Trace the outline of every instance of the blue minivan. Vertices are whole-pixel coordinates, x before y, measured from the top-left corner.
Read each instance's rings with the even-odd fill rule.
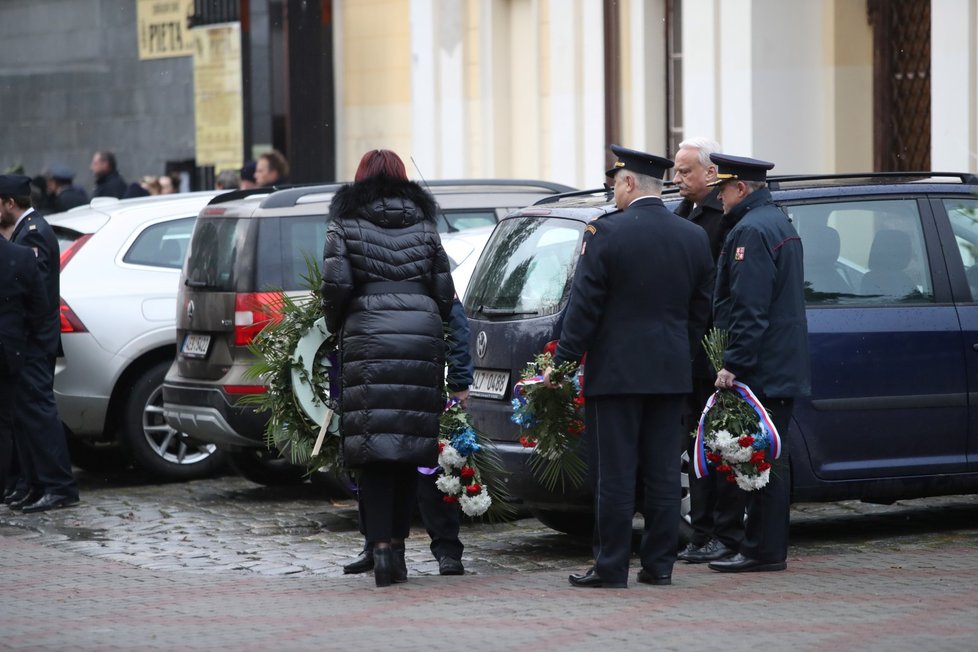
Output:
[[[978,178],[968,174],[922,173],[879,174],[773,178],[769,183],[775,200],[794,222],[804,244],[813,395],[796,402],[791,437],[792,488],[794,501],[828,501],[851,499],[883,503],[905,498],[978,492]],[[586,224],[615,208],[605,191],[556,196],[510,215],[498,224],[476,267],[464,302],[470,321],[476,370],[470,405],[476,427],[497,442],[511,474],[509,491],[549,526],[570,533],[590,530],[591,495],[587,487],[549,492],[535,481],[525,463],[532,452],[519,444],[519,428],[510,420],[512,389],[524,364],[557,338]],[[666,193],[667,206],[679,201]]]

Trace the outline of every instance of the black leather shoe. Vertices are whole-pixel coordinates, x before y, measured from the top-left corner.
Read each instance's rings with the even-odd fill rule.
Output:
[[[721,572],[764,572],[781,571],[786,569],[786,562],[765,562],[749,558],[739,553],[731,557],[709,563],[709,569]]]
[[[37,491],[38,492],[32,491],[28,492],[17,492],[7,504],[11,510],[20,510],[26,506],[34,503],[44,496],[43,492]]]
[[[693,552],[699,551],[702,547],[702,545],[696,544],[691,542],[686,545],[684,549],[677,554],[678,559],[685,561],[687,555]]]
[[[571,585],[576,587],[591,588],[627,588],[627,582],[610,582],[605,580],[598,575],[592,566],[585,574],[571,574],[568,579]]]
[[[344,574],[360,574],[374,569],[374,561],[372,549],[364,549],[357,558],[357,559],[343,567]]]
[[[438,560],[439,568],[439,574],[444,576],[457,575],[464,575],[464,568],[461,560],[447,556],[443,556]]]
[[[391,544],[393,561],[392,574],[392,581],[395,583],[402,583],[407,581],[407,570],[405,556],[405,547],[403,543],[397,544]]]
[[[390,586],[393,582],[393,557],[391,548],[389,547],[379,548],[375,547],[373,551],[374,563],[374,576],[376,587],[385,587]]]
[[[637,580],[641,583],[652,585],[671,585],[671,575],[662,575],[656,576],[642,568],[638,573]]]
[[[23,505],[21,509],[25,513],[32,513],[41,512],[56,508],[61,508],[73,506],[79,503],[79,499],[75,497],[66,496],[55,494],[46,493],[34,502]]]
[[[709,541],[697,550],[691,551],[684,556],[680,555],[680,558],[689,563],[705,563],[724,559],[734,555],[738,552],[728,547],[717,539],[711,538]]]

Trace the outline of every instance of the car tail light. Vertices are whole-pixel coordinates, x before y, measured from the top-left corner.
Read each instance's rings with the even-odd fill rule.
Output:
[[[268,389],[265,385],[224,385],[223,389],[225,393],[235,395],[258,394],[266,393]]]
[[[87,329],[63,298],[60,301],[60,324],[62,333],[87,332]],[[62,256],[62,261],[64,260]]]
[[[543,352],[549,354],[553,357],[556,353],[556,351],[559,341],[560,340],[553,340],[546,343],[543,349]]]
[[[238,293],[235,298],[234,329],[235,336],[234,340],[235,346],[246,346],[251,343],[255,336],[269,323],[280,319],[283,297],[281,292],[265,292],[261,293]]]
[[[84,234],[72,242],[60,255],[60,269],[63,270],[72,257],[76,254],[83,244],[89,240],[92,234]]]

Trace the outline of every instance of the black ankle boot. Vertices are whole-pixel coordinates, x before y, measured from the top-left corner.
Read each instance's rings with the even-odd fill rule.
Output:
[[[402,583],[407,581],[407,570],[405,556],[405,547],[404,543],[391,545],[393,566],[392,569],[392,581],[395,583]]]
[[[375,582],[377,587],[386,587],[391,585],[393,581],[393,557],[391,547],[382,547],[384,548],[375,547],[373,555],[374,559],[374,572]]]

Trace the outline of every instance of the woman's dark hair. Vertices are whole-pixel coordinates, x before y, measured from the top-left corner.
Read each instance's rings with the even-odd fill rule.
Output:
[[[357,182],[376,176],[384,176],[401,180],[408,180],[406,170],[403,162],[397,154],[390,150],[375,149],[365,153],[361,159],[354,178]]]

